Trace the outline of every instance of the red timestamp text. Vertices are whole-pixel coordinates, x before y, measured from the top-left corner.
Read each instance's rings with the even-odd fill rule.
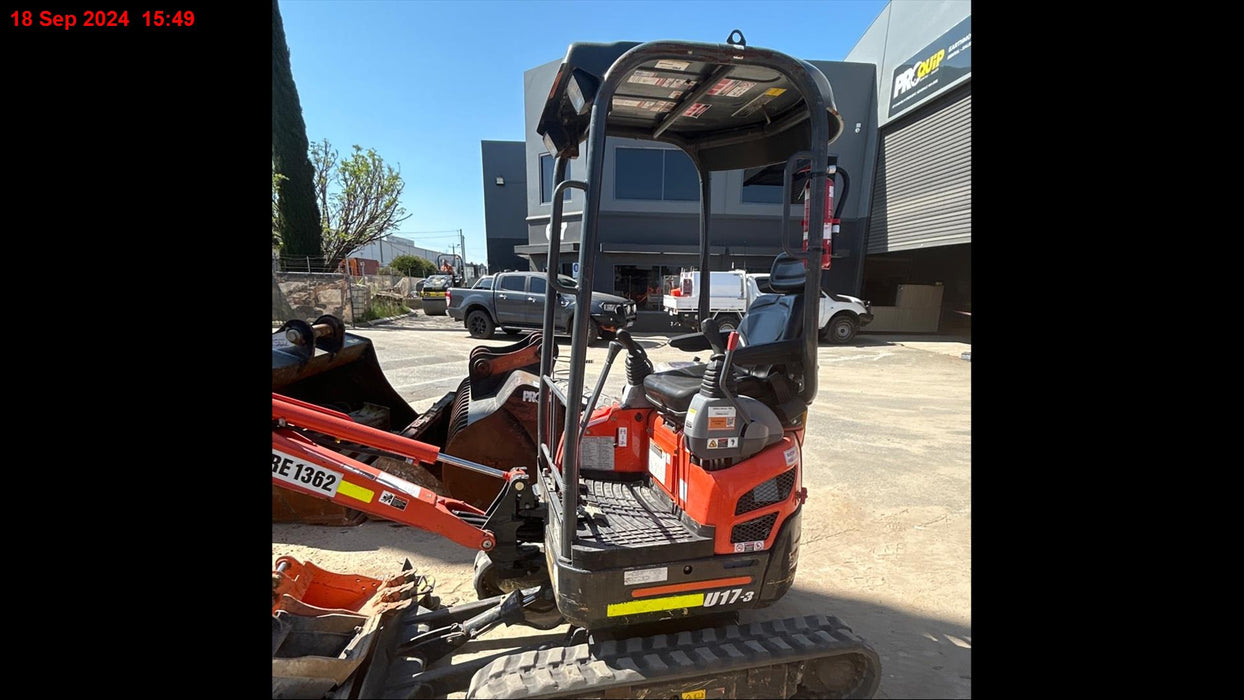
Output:
[[[129,27],[131,22],[128,10],[117,11],[111,10],[85,11],[78,13],[59,13],[47,11],[35,13],[34,11],[13,11],[9,16],[14,27],[52,27],[67,30],[80,27],[87,28]],[[159,10],[150,10],[141,13],[135,21],[135,26],[146,27],[192,27],[196,21],[194,11],[184,10],[169,11]]]

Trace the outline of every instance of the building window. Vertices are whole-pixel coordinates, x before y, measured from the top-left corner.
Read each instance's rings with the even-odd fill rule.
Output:
[[[555,160],[550,154],[542,154],[540,157],[541,175],[541,203],[550,203],[553,190],[556,184],[554,181],[554,172]],[[568,188],[563,194],[563,201],[570,201],[570,191]],[[567,176],[569,179],[569,164],[567,170]]]
[[[666,275],[677,275],[681,268],[664,266],[651,266],[617,265],[614,269],[614,292],[636,302],[636,308],[640,311],[660,311],[662,307],[662,297],[666,290],[665,279]]]
[[[782,186],[778,185],[746,185],[742,187],[742,202],[749,203],[764,203],[777,204],[781,202],[782,196]]]
[[[615,153],[615,198],[620,199],[678,201],[700,201],[700,186],[698,172],[690,159],[682,150],[634,148],[616,148]]]

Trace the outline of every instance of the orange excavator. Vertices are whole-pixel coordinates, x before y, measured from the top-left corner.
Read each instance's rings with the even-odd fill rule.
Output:
[[[810,496],[802,481],[805,419],[819,387],[816,357],[822,252],[822,227],[812,227],[805,249],[779,234],[768,294],[756,299],[736,329],[724,334],[708,315],[709,281],[699,291],[701,331],[669,341],[686,352],[711,352],[709,361],[657,367],[626,330],[618,332],[592,390],[587,392],[588,317],[575,316],[567,378],[554,380],[552,313],[559,294],[571,295],[585,308],[592,292],[606,136],[655,140],[683,149],[697,167],[701,183],[700,269],[709,269],[711,174],[782,163],[788,196],[793,172],[807,165],[812,192],[825,188],[829,145],[843,129],[828,80],[814,66],[775,51],[749,46],[737,30],[722,44],[663,41],[571,44],[536,125],[555,161],[551,230],[560,229],[566,189],[585,191],[577,284],[558,277],[560,240],[549,241],[544,332],[525,341],[539,360],[533,371],[517,368],[500,380],[497,398],[524,372],[534,377],[536,438],[529,457],[490,465],[465,457],[453,444],[410,429],[421,417],[390,408],[389,428],[367,424],[339,385],[297,396],[273,391],[272,484],[377,517],[435,532],[475,552],[475,602],[442,607],[429,580],[409,568],[385,581],[316,570],[304,562],[281,559],[273,576],[273,697],[371,697],[582,698],[872,697],[880,681],[879,656],[841,621],[824,613],[740,624],[739,611],[763,608],[784,597],[796,580],[803,505]],[[367,461],[376,455],[450,473],[471,474],[499,489],[486,507],[428,489]],[[291,345],[341,356],[352,344],[327,322],[286,328]],[[499,623],[565,631],[507,645],[471,643]],[[625,351],[626,382],[622,399],[598,406],[614,360]],[[566,180],[567,162],[586,144],[587,181]],[[810,201],[810,221],[824,217],[822,197]]]

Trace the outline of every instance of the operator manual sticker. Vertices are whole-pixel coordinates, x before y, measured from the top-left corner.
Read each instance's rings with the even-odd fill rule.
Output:
[[[624,571],[624,585],[631,585],[643,583],[650,583],[667,581],[668,575],[668,567]]]
[[[329,497],[335,496],[342,479],[341,474],[307,462],[298,458],[274,449],[272,453],[272,471],[273,477],[285,482],[317,491]]]
[[[732,407],[708,407],[708,430],[720,430],[733,429],[735,425],[736,409]]]

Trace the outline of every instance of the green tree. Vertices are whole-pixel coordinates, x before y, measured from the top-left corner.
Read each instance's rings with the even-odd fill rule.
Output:
[[[272,244],[275,249],[281,246],[280,223],[279,194],[279,184],[288,178],[276,172],[274,163],[272,175]]]
[[[405,185],[398,171],[387,165],[374,150],[354,145],[352,156],[342,159],[326,138],[310,147],[310,155],[314,168],[314,181],[321,219],[322,248],[327,269],[333,269],[352,251],[385,236],[409,216],[399,202]]]
[[[272,134],[274,171],[285,176],[279,186],[279,233],[285,255],[319,257],[322,253],[320,217],[316,202],[313,180],[314,173],[308,155],[308,141],[299,98],[292,74],[289,53],[277,0],[272,1],[273,22],[272,49],[273,62],[272,91]]]
[[[401,255],[393,258],[389,266],[407,276],[416,277],[427,277],[435,273],[436,269],[435,264],[424,258],[412,255]]]

